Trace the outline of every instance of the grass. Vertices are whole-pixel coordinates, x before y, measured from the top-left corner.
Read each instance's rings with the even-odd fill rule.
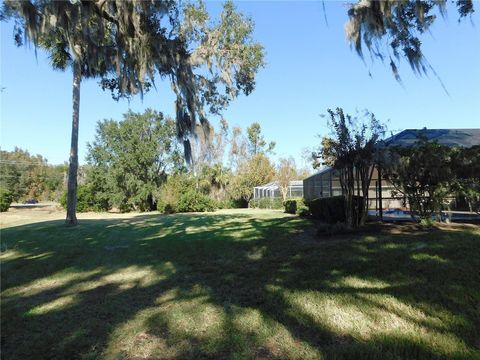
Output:
[[[398,359],[480,359],[480,229],[473,227],[454,227],[442,230],[424,231],[400,227],[373,234],[317,238],[312,224],[299,218],[274,211],[244,211],[159,216],[151,214],[81,220],[79,227],[65,227],[60,219],[2,229],[1,315],[2,359],[139,359],[143,358],[294,359]]]

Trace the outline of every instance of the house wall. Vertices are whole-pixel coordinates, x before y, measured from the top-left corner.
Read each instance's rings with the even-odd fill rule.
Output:
[[[327,171],[311,176],[308,178],[303,180],[304,194],[304,198],[307,200],[312,200],[316,198],[334,196],[341,195],[342,191],[340,181],[337,173],[333,170]]]
[[[303,180],[304,190],[304,198],[307,200],[312,200],[318,198],[342,195],[342,190],[338,173],[336,170],[331,169],[312,176]],[[392,197],[393,185],[384,179],[382,179],[382,202],[381,206],[383,209],[396,208],[404,208],[403,200]],[[378,172],[375,167],[373,174],[369,190],[369,209],[377,209],[379,204],[378,181]]]

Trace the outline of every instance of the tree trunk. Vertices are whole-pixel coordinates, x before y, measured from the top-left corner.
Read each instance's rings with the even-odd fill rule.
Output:
[[[81,72],[81,65],[76,61],[74,61],[73,68],[73,108],[72,123],[71,144],[68,175],[67,196],[67,210],[66,223],[69,225],[76,225],[77,223],[76,211],[77,195],[77,183],[78,161],[78,136],[79,126],[80,94]]]
[[[341,170],[341,179],[343,176],[344,187],[345,195],[344,193],[345,201],[345,212],[346,222],[348,226],[352,227],[356,227],[355,221],[354,206],[355,208],[354,200],[355,188],[354,171],[352,165],[346,165],[344,169]]]
[[[368,217],[369,199],[369,192],[372,176],[373,176],[374,166],[372,165],[371,167],[365,168],[360,172],[361,174],[362,192],[363,198],[363,202],[362,215],[360,220],[360,224],[361,226],[365,225],[366,221]]]

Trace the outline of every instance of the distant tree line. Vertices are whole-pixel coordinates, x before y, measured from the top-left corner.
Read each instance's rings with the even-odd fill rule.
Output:
[[[148,109],[143,113],[127,112],[121,121],[103,120],[98,122],[94,141],[88,144],[87,164],[83,168],[85,176],[78,189],[77,211],[103,211],[114,209],[124,212],[157,210],[165,213],[197,211],[208,211],[220,208],[247,207],[253,196],[253,188],[273,181],[283,183],[293,180],[298,176],[305,176],[306,170],[298,170],[293,159],[280,159],[277,167],[271,158],[276,142],[267,142],[258,123],[254,122],[244,131],[239,127],[231,127],[224,118],[216,131],[212,125],[205,126],[197,125],[192,143],[192,158],[189,166],[185,161],[182,142],[177,137],[175,121],[154,110]],[[66,194],[61,201],[66,206]]]
[[[10,201],[22,201],[31,198],[35,198],[41,200],[50,200],[55,201],[60,198],[65,188],[67,164],[55,165],[49,164],[47,160],[40,155],[32,155],[27,151],[17,147],[12,151],[0,150],[0,187],[3,194],[9,194]]]
[[[97,122],[95,139],[87,144],[87,163],[79,167],[77,182],[78,192],[77,211],[104,211],[116,209],[122,212],[158,210],[165,213],[212,210],[219,208],[247,207],[253,196],[253,188],[274,181],[278,182],[285,201],[287,195],[288,183],[292,180],[305,178],[308,174],[308,169],[298,169],[293,158],[280,158],[277,166],[271,158],[276,144],[266,140],[259,123],[254,122],[244,130],[237,126],[231,127],[225,119],[221,119],[219,127],[196,125],[191,148],[191,160],[189,166],[185,160],[182,140],[178,138],[175,120],[149,108],[144,113],[129,112],[124,115],[122,120],[107,119]],[[9,199],[6,211],[11,201],[19,201],[30,199],[59,201],[63,206],[67,207],[67,193],[66,189],[68,164],[51,165],[40,155],[30,155],[27,151],[16,148],[13,152],[2,151],[0,161],[2,198]]]

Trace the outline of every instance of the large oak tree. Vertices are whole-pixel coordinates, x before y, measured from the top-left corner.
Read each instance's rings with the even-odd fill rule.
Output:
[[[63,69],[71,68],[73,76],[73,96],[72,127],[66,223],[76,224],[76,182],[78,166],[78,137],[80,94],[80,85],[82,78],[100,77],[103,88],[111,90],[115,98],[142,93],[155,83],[157,76],[169,79],[176,96],[176,128],[178,138],[183,141],[187,162],[191,157],[190,137],[194,134],[197,120],[207,125],[207,113],[217,114],[228,105],[230,101],[242,92],[248,95],[254,89],[256,72],[263,64],[263,47],[252,40],[253,22],[236,11],[232,3],[225,3],[219,22],[212,22],[203,4],[190,4],[180,8],[175,1],[133,0],[58,1],[44,0],[28,1],[6,0],[1,11],[1,20],[15,19],[15,40],[19,46],[26,40],[32,41],[35,46],[45,49],[50,57],[54,68]]]

